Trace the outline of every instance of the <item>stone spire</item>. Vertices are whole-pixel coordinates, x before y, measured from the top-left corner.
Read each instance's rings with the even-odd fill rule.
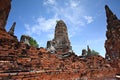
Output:
[[[105,41],[106,55],[105,53],[106,57],[105,55],[106,58],[114,59],[118,59],[119,58],[120,60],[120,20],[115,16],[117,15],[114,15],[107,5],[105,6],[107,21],[107,29],[106,34],[107,40]]]
[[[105,5],[106,14],[107,20],[108,24],[109,23],[114,20],[117,19],[116,15],[114,15],[112,11],[111,11],[107,5]]]
[[[11,0],[0,0],[0,29],[6,30],[5,29],[5,27],[7,20],[11,7]]]
[[[66,25],[63,20],[61,20],[57,21],[57,23],[55,29],[54,39],[50,42],[49,42],[52,46],[53,47],[54,47],[56,51],[65,52],[69,52],[67,51],[71,50],[70,42],[68,36],[67,26]],[[47,47],[48,49],[48,46]],[[50,49],[50,48],[49,47],[49,49]]]
[[[69,48],[70,47],[70,43],[68,37],[68,33],[66,25],[62,20],[61,20],[57,22],[55,29],[55,34],[54,39],[57,43],[57,47],[59,48],[68,47]]]
[[[65,37],[68,41],[68,35],[67,31],[68,33],[66,25],[64,22],[65,21],[60,20],[59,22],[58,20],[55,28],[55,34],[54,39],[61,39],[59,38],[65,39]]]
[[[11,35],[14,35],[14,31],[16,23],[17,22],[14,22],[10,29],[8,33]]]
[[[90,50],[89,45],[87,45],[87,56],[91,56],[91,48]]]

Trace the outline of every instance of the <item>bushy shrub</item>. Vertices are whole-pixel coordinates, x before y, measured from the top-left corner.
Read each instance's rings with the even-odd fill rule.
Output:
[[[94,50],[90,51],[92,50],[88,51],[87,52],[87,56],[95,56],[99,55],[99,52],[98,52]]]
[[[32,38],[31,37],[29,42],[31,46],[36,47],[38,48],[39,46],[37,42],[37,41]]]
[[[94,55],[99,55],[99,52],[97,52],[94,50],[92,50],[91,53],[91,55],[96,56]]]

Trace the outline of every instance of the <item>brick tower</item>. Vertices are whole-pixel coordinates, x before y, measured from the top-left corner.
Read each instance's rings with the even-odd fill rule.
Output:
[[[112,12],[107,5],[105,6],[107,21],[107,29],[106,34],[107,40],[105,41],[106,55],[105,55],[107,59],[108,59],[108,58],[113,60],[114,59],[120,59],[120,21],[116,16],[116,15],[112,13]]]
[[[71,50],[70,42],[68,36],[67,26],[66,25],[63,20],[61,20],[57,21],[57,23],[55,29],[54,39],[52,41],[48,41],[47,45],[47,49],[48,47],[50,50],[51,45],[53,50],[54,47],[54,50],[61,52],[69,52],[67,51]]]

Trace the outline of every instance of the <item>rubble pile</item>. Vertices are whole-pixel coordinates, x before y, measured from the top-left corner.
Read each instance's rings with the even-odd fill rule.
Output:
[[[90,79],[91,77],[92,76],[87,74],[91,74],[98,72],[96,73],[101,73],[101,69],[104,68],[103,71],[111,72],[115,73],[114,71],[109,71],[109,67],[104,66],[105,64],[107,65],[104,58],[95,56],[95,61],[92,57],[84,59],[78,58],[80,57],[74,54],[75,53],[70,53],[70,55],[66,57],[58,57],[61,55],[56,53],[57,54],[52,54],[47,51],[46,49],[42,48],[36,48],[28,45],[21,42],[19,42],[12,36],[6,32],[1,30],[0,31],[2,32],[0,35],[1,44],[0,45],[0,79],[30,79],[32,80],[33,78],[37,80],[38,79],[48,79],[46,80],[53,79],[67,79],[65,80],[74,79],[80,79],[86,77]],[[92,73],[91,72],[91,68],[89,66],[92,64],[94,66],[92,69],[93,69]],[[105,73],[106,76],[109,73]],[[95,77],[97,78],[95,74],[94,79]],[[104,77],[104,75],[101,76]],[[96,63],[97,65],[96,67]],[[5,40],[2,40],[3,39]]]

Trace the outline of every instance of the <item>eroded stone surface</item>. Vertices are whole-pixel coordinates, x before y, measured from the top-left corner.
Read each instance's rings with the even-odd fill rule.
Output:
[[[10,29],[8,33],[11,35],[14,35],[14,31],[16,24],[16,22],[14,22]]]
[[[0,27],[1,29],[5,29],[6,22],[11,8],[11,0],[0,0]]]
[[[47,47],[48,51],[52,51],[55,52],[55,51],[65,53],[66,52],[70,52],[68,51],[73,49],[72,48],[70,44],[69,37],[68,39],[68,34],[67,27],[63,20],[61,20],[57,21],[57,23],[55,29],[54,39],[52,41],[48,41],[47,43]]]
[[[102,78],[112,76],[110,75],[114,76],[116,72],[116,69],[112,68],[110,64],[103,58],[100,56],[96,56],[88,57],[84,59],[78,58],[80,57],[74,54],[75,53],[70,53],[69,56],[66,56],[66,54],[62,55],[67,57],[61,58],[59,58],[59,55],[49,53],[46,49],[42,48],[37,48],[30,46],[27,45],[21,42],[14,40],[13,36],[9,35],[8,33],[4,31],[0,30],[1,31],[2,31],[2,34],[0,34],[0,38],[1,42],[0,47],[0,78],[3,79],[28,79],[33,80],[31,79],[38,80],[36,79],[41,80],[46,79],[44,80],[58,79],[63,80],[61,79],[69,80],[80,79],[84,79],[86,78],[90,80],[95,80],[99,78],[101,79]]]
[[[110,57],[110,59],[118,59],[116,58],[120,59],[120,20],[118,19],[117,19],[116,15],[114,15],[110,9],[109,9],[107,5],[105,7],[107,19],[107,32],[106,33],[107,39],[105,43],[106,53],[106,57]]]
[[[85,78],[93,80],[100,79],[111,76],[112,74],[113,78],[116,72],[116,69],[112,68],[110,64],[103,58],[100,56],[94,56],[88,57],[84,59],[78,58],[80,57],[74,54],[75,53],[70,53],[69,56],[66,56],[66,54],[61,55],[65,58],[59,58],[59,55],[57,54],[53,54],[49,53],[46,49],[42,48],[37,48],[30,46],[27,45],[21,42],[16,41],[14,37],[10,35],[6,32],[3,30],[0,30],[1,31],[2,31],[2,34],[0,34],[0,42],[1,40],[0,47],[0,78],[3,79],[28,79],[33,80],[31,79],[38,80],[36,79],[41,80],[46,79],[44,80],[58,79],[62,80],[63,79],[68,80],[81,79],[85,79]],[[67,57],[64,57],[65,56]]]
[[[30,46],[29,40],[30,42],[31,37],[27,35],[22,35],[20,41],[21,42],[22,42]]]
[[[107,29],[106,34],[107,40],[105,41],[106,55],[105,55],[107,60],[109,60],[112,67],[117,68],[118,73],[120,73],[120,64],[119,66],[120,60],[120,20],[116,17],[115,13],[114,15],[113,13],[109,8],[107,5],[105,6],[107,21]]]

